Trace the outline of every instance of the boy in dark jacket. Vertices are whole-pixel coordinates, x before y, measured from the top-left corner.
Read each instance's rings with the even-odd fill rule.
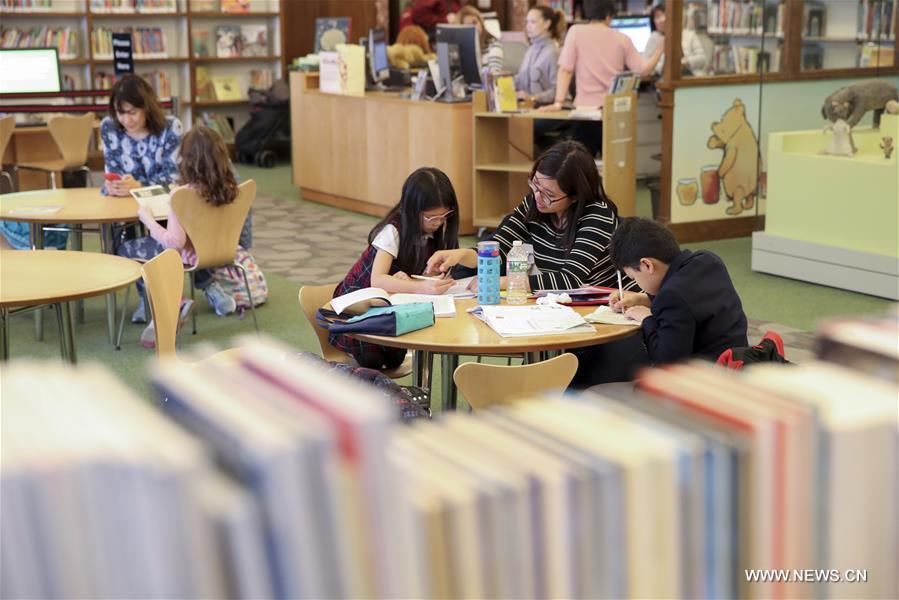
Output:
[[[613,264],[637,282],[645,293],[626,292],[621,299],[618,292],[613,293],[609,303],[612,308],[641,323],[643,336],[649,360],[653,364],[668,363],[692,357],[699,357],[715,361],[721,353],[730,348],[747,346],[747,320],[739,297],[721,259],[711,252],[681,250],[671,232],[662,225],[651,220],[639,218],[622,218],[611,239],[609,249]]]

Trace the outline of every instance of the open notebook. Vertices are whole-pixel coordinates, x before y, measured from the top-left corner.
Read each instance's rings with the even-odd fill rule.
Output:
[[[406,304],[420,302],[429,302],[433,304],[435,317],[455,317],[456,311],[453,295],[431,295],[406,293],[388,294],[384,289],[371,287],[362,289],[331,299],[331,306],[336,313],[340,314],[352,307],[352,312],[360,314],[372,306],[380,305],[381,301],[391,305]]]

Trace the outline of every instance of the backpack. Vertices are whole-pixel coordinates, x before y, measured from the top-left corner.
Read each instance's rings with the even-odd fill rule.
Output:
[[[213,268],[213,280],[219,284],[227,294],[235,299],[238,310],[245,310],[251,308],[242,273],[237,267],[233,266]],[[265,302],[268,296],[267,283],[261,270],[250,253],[239,245],[234,262],[242,266],[246,271],[248,280],[254,303],[257,306]]]

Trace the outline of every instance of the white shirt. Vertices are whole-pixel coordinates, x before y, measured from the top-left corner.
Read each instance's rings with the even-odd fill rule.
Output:
[[[397,228],[391,224],[387,224],[381,229],[372,241],[372,245],[376,248],[384,251],[391,255],[394,259],[398,257],[400,236]]]

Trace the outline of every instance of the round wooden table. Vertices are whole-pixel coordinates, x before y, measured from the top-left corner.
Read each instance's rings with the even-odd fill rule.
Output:
[[[110,197],[101,194],[101,188],[66,188],[28,191],[0,195],[0,219],[30,223],[32,249],[43,249],[43,227],[58,224],[99,224],[101,252],[112,253],[112,224],[138,221],[138,203],[131,197]],[[107,297],[107,321],[110,341],[114,343],[116,303],[114,294]],[[42,328],[40,319],[36,316],[36,333],[38,340],[42,339]],[[45,207],[59,207],[58,211],[50,213],[39,210]],[[73,249],[80,250],[80,243],[73,243]],[[80,234],[76,239],[80,242]]]
[[[75,363],[76,357],[69,302],[110,293],[127,286],[141,277],[141,265],[133,260],[99,253],[47,250],[0,250],[0,331],[0,358],[5,360],[8,356],[8,318],[10,309],[50,304],[55,305],[60,335],[60,350],[63,358]]]
[[[424,385],[424,365],[430,362],[430,354],[437,353],[442,355],[442,385],[444,408],[455,408],[455,387],[452,381],[452,375],[458,365],[458,355],[523,355],[526,362],[537,362],[540,352],[555,351],[586,347],[619,340],[641,331],[638,326],[626,326],[593,324],[595,334],[569,334],[516,337],[502,337],[485,323],[467,312],[471,308],[477,306],[476,298],[456,299],[456,315],[452,317],[437,317],[434,326],[396,337],[355,334],[351,336],[362,341],[389,347],[413,350],[413,385]],[[593,313],[597,306],[577,306],[572,308],[582,316]]]

